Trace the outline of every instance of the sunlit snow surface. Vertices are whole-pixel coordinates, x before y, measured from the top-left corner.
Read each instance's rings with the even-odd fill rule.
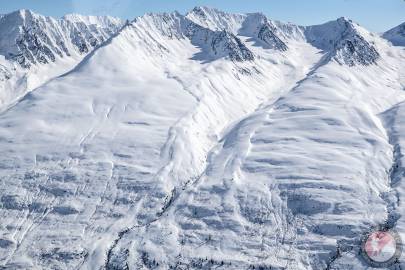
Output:
[[[360,236],[374,226],[391,220],[400,234],[405,234],[402,206],[402,150],[405,133],[405,91],[405,52],[344,19],[313,28],[306,28],[265,20],[261,14],[225,15],[214,10],[196,9],[185,17],[178,14],[145,15],[123,28],[118,35],[90,54],[72,71],[51,81],[27,95],[17,104],[0,115],[0,266],[11,269],[261,269],[367,269],[358,255]],[[190,40],[190,20],[205,28],[203,37],[216,38],[218,29],[229,31],[230,39],[245,45],[254,55],[254,61],[231,61],[226,57],[214,55],[200,37]],[[368,66],[343,64],[350,56],[347,43],[339,42],[337,47],[329,48],[325,40],[337,38],[344,25],[350,25],[346,39],[372,44],[379,53],[378,61]],[[287,50],[270,49],[257,38],[257,31],[263,23],[287,45]],[[223,54],[239,49],[224,43],[220,46]],[[342,256],[336,256],[338,250],[343,250]]]

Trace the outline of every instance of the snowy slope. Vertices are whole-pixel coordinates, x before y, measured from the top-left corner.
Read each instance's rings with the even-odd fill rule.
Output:
[[[302,27],[270,20],[261,14],[229,14],[209,8],[196,8],[184,16],[178,13],[150,14],[137,18],[112,38],[93,51],[70,72],[47,83],[24,97],[21,101],[0,115],[0,192],[0,267],[7,269],[351,269],[366,269],[357,254],[360,235],[376,224],[387,223],[405,236],[401,214],[400,153],[405,79],[403,75],[405,55],[403,51],[344,18],[318,26]],[[69,15],[62,24],[94,22],[94,18]],[[4,62],[3,77],[7,78],[7,59],[0,59]]]
[[[0,53],[2,57],[0,65],[2,65],[0,87],[0,109],[2,110],[29,91],[39,86],[48,80],[70,70],[90,51],[104,42],[121,28],[124,22],[112,17],[103,17],[72,15],[68,15],[59,20],[37,14],[29,10],[20,10],[12,13],[7,14],[0,18]]]
[[[300,79],[319,56],[308,57],[302,51],[316,52],[309,46],[292,51],[290,56],[269,52],[262,52],[263,61],[232,62],[230,57],[209,61],[192,59],[204,49],[192,45],[193,41],[183,35],[181,23],[185,18],[177,14],[146,15],[139,18],[110,42],[96,51],[69,74],[53,81],[29,95],[15,107],[3,115],[4,125],[13,114],[16,131],[30,121],[30,136],[15,137],[9,128],[1,136],[12,136],[24,146],[15,152],[13,143],[1,147],[11,155],[6,159],[13,159],[22,166],[18,176],[4,177],[11,173],[6,167],[2,171],[7,187],[3,196],[8,203],[2,208],[8,224],[14,224],[17,217],[23,224],[19,229],[13,228],[5,235],[10,244],[4,258],[6,265],[32,266],[71,267],[83,261],[89,269],[104,265],[107,251],[119,231],[136,224],[146,224],[155,218],[170,201],[170,196],[203,172],[208,151],[216,142],[222,129],[229,123],[252,111],[262,102],[283,89],[285,84],[291,84]],[[52,236],[60,227],[70,228],[60,237]],[[24,191],[19,189],[19,184],[32,179]],[[35,249],[27,253],[27,247],[38,242]],[[28,214],[20,220],[17,215],[22,211]],[[24,115],[34,115],[28,121]],[[216,49],[225,47],[218,43]],[[1,164],[9,164],[5,159]]]
[[[113,266],[135,265],[140,269],[164,269],[168,265],[173,269],[181,269],[187,265],[194,269],[216,268],[221,269],[333,269],[351,269],[363,269],[367,267],[357,255],[361,235],[376,224],[391,223],[393,218],[401,214],[400,209],[393,207],[397,200],[389,172],[394,165],[392,143],[378,115],[405,98],[405,93],[401,92],[405,81],[399,77],[404,69],[404,54],[393,49],[377,38],[369,42],[378,43],[379,51],[384,57],[377,65],[353,67],[349,61],[346,66],[330,60],[315,69],[279,100],[265,103],[253,114],[232,126],[208,155],[208,163],[205,171],[188,190],[181,194],[160,219],[147,226],[136,227],[122,239],[116,249]],[[337,250],[345,252],[336,260]]]
[[[384,38],[392,42],[393,45],[400,46],[405,46],[405,23],[402,24],[386,32],[382,35],[383,37]]]

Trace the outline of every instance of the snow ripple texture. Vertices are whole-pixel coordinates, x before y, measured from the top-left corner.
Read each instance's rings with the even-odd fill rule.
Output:
[[[364,269],[368,267],[359,255],[360,239],[363,233],[378,224],[388,224],[405,237],[405,220],[403,216],[404,175],[405,115],[405,50],[343,17],[321,25],[304,27],[270,20],[261,13],[232,14],[204,7],[197,7],[184,16],[177,12],[145,15],[125,24],[115,19],[70,15],[59,21],[24,11],[2,16],[0,20],[0,31],[13,34],[18,29],[18,40],[0,38],[0,83],[5,83],[0,90],[4,105],[0,121],[0,269],[300,269]],[[7,16],[34,18],[37,23],[28,28],[19,21],[2,24]],[[34,92],[17,84],[28,74],[37,78]],[[56,43],[57,35],[61,35],[66,44]],[[395,267],[405,267],[402,257]],[[46,72],[57,67],[59,71],[51,74]]]

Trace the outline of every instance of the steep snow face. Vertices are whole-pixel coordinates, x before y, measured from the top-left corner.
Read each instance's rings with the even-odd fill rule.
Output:
[[[237,31],[241,35],[251,37],[256,40],[263,43],[267,49],[274,49],[284,51],[286,51],[288,47],[277,35],[277,28],[273,22],[267,19],[267,17],[260,13],[247,14],[247,15],[242,24],[240,29]]]
[[[118,31],[123,24],[120,20],[110,17],[104,17],[69,15],[59,20],[39,15],[27,10],[20,10],[0,17],[0,54],[2,58],[0,62],[1,67],[0,94],[0,111],[5,109],[29,91],[39,86],[51,78],[63,74],[72,68],[87,54],[96,47],[104,42]]]
[[[376,63],[380,56],[373,44],[366,39],[370,35],[367,31],[346,18],[339,18],[338,20],[329,22],[323,25],[312,26],[305,28],[305,36],[309,42],[318,48],[329,51],[330,58],[335,60],[339,63],[351,66],[358,65],[368,65]]]
[[[233,33],[237,33],[246,17],[246,14],[232,14],[221,11],[216,9],[205,7],[196,7],[190,12],[186,15],[188,19],[206,28],[219,31],[226,30]]]
[[[380,223],[392,224],[403,235],[401,204],[403,193],[401,189],[400,140],[402,109],[388,110],[394,105],[405,100],[404,52],[343,19],[322,26],[306,28],[270,21],[262,13],[235,15],[199,8],[184,16],[178,13],[148,14],[125,25],[119,33],[94,50],[69,73],[54,79],[27,95],[14,106],[0,114],[0,175],[0,266],[9,269],[349,269],[366,269],[359,255],[359,239],[363,232]],[[3,56],[0,60],[0,69],[6,82],[14,67]],[[66,24],[94,22],[94,18],[68,15]],[[370,49],[361,50],[362,46],[372,44],[380,57],[370,65]],[[53,67],[62,59],[56,62],[38,66]]]
[[[79,54],[88,53],[90,49],[99,45],[119,29],[122,24],[118,19],[109,18],[85,17],[81,17],[77,15],[69,15],[58,21],[50,17],[45,17],[34,13],[28,10],[21,10],[5,15],[0,21],[0,33],[2,33],[0,40],[0,53],[8,59],[16,60],[22,67],[27,68],[39,63],[44,64],[55,61],[57,57],[61,58],[75,54]]]
[[[160,34],[171,39],[177,39],[181,40],[186,38],[190,40],[192,44],[202,49],[201,54],[195,56],[194,59],[198,60],[209,61],[225,57],[230,59],[233,61],[250,61],[254,59],[254,55],[246,46],[243,41],[233,34],[225,30],[221,31],[212,30],[201,26],[191,21],[186,17],[176,12],[168,14],[152,14],[136,19],[135,25],[143,28],[144,31],[148,32],[152,29],[156,31]]]
[[[143,16],[127,26],[118,35],[93,52],[70,73],[54,80],[26,96],[21,102],[0,116],[0,130],[0,147],[6,154],[2,156],[0,175],[3,184],[0,193],[2,223],[0,228],[2,245],[1,262],[5,267],[26,268],[91,269],[119,267],[128,263],[137,270],[139,262],[128,259],[121,248],[134,227],[150,225],[162,216],[181,193],[205,172],[209,150],[216,145],[226,127],[254,110],[269,98],[274,99],[301,79],[320,58],[319,51],[306,43],[292,48],[286,53],[254,47],[251,41],[241,38],[239,42],[260,56],[249,61],[234,61],[229,57],[218,58],[213,61],[195,61],[196,55],[206,59],[203,48],[195,45],[194,39],[186,36],[188,23],[184,18],[175,14]],[[226,48],[223,44],[239,44],[234,35],[228,33],[213,46],[220,54]],[[215,36],[222,33],[201,27],[199,31],[204,31]],[[135,257],[137,253],[131,249],[128,254]],[[27,133],[17,131],[22,128],[29,128]]]
[[[261,27],[258,33],[257,37],[261,40],[272,49],[277,49],[282,51],[286,51],[288,48],[286,44],[274,33],[275,29],[270,26],[272,25],[269,24],[265,24],[265,25]]]
[[[145,226],[136,226],[125,232],[115,246],[108,266],[113,269],[129,265],[141,269],[159,268],[180,269],[187,267],[191,269],[219,268],[228,269],[368,269],[359,254],[362,234],[377,224],[393,224],[402,213],[397,204],[403,195],[402,190],[395,187],[401,177],[402,169],[396,160],[401,157],[399,150],[394,151],[390,133],[378,115],[405,98],[403,87],[404,79],[399,77],[404,69],[404,53],[388,46],[380,39],[379,47],[383,56],[377,65],[353,67],[330,61],[321,66],[315,65],[311,73],[278,99],[263,103],[256,112],[229,127],[209,153],[205,171],[190,188],[177,195],[159,219]],[[401,223],[401,218],[395,228],[401,230],[401,235],[405,236]],[[394,136],[399,136],[401,130],[397,130]],[[401,114],[396,119],[400,125]]]
[[[46,18],[37,15],[27,10],[20,10],[2,17],[0,23],[0,31],[2,34],[0,40],[0,54],[4,55],[8,59],[16,60],[20,65],[27,68],[38,62],[42,63],[55,62],[55,53],[62,55],[62,51],[53,44],[44,45],[44,43],[50,43],[50,40],[44,31],[46,22]],[[56,21],[49,18],[47,23],[53,27],[56,25]]]
[[[247,48],[239,38],[228,32],[224,30],[225,31],[218,32],[212,37],[211,46],[212,52],[213,50],[214,55],[221,57],[222,56],[229,56],[231,60],[238,61],[250,61],[254,60],[254,56],[252,52]]]
[[[241,14],[233,14],[225,13],[221,11],[204,7],[199,7],[194,9],[186,15],[186,17],[197,24],[202,25],[206,28],[216,31],[226,31],[230,33],[236,34],[253,38],[255,40],[260,42],[268,48],[285,51],[287,50],[287,46],[277,35],[277,29],[276,24],[269,20],[266,16],[261,13]]]
[[[398,46],[405,46],[405,23],[402,24],[388,31],[383,34],[383,37],[391,42],[392,42],[393,45]]]
[[[288,41],[301,41],[306,40],[316,47],[329,52],[329,58],[333,59],[339,63],[351,66],[358,65],[368,65],[373,64],[379,59],[379,54],[375,47],[369,41],[368,36],[371,34],[346,18],[342,18],[322,25],[306,27],[302,27],[289,24],[285,24],[269,20],[266,16],[260,13],[255,13],[240,15],[229,14],[213,9],[202,7],[195,9],[187,14],[187,18],[210,29],[217,30],[225,30],[238,35],[250,37],[258,43],[268,49],[274,49],[282,51],[288,50]]]

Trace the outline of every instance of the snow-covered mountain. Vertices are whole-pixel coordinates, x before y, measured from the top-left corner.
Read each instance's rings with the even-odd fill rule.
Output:
[[[70,70],[88,53],[119,31],[123,24],[122,20],[111,17],[102,17],[73,15],[67,15],[61,19],[56,19],[40,15],[28,10],[21,10],[4,15],[0,18],[0,63],[1,67],[0,74],[0,109],[3,109],[27,92],[35,88],[50,79]]]
[[[284,51],[287,50],[287,46],[277,35],[278,26],[276,26],[276,22],[271,21],[264,15],[260,13],[244,14],[229,14],[218,10],[205,7],[196,7],[185,16],[190,20],[209,29],[216,31],[227,31],[237,35],[248,36],[263,46]]]
[[[45,17],[34,13],[28,10],[20,10],[15,12],[8,14],[1,18],[0,27],[1,36],[0,43],[0,54],[9,59],[15,60],[23,67],[28,68],[36,64],[46,64],[51,62],[55,62],[57,57],[61,58],[72,56],[72,54],[82,54],[87,53],[93,48],[102,43],[119,30],[121,23],[118,19],[108,17],[102,18],[81,16],[77,15],[67,15],[62,20],[57,20],[50,17]]]
[[[403,164],[402,159],[405,88],[405,52],[346,18],[315,26],[299,26],[271,20],[259,13],[233,14],[199,6],[185,15],[177,13],[147,14],[119,28],[120,20],[70,15],[59,21],[48,18],[60,30],[71,58],[84,59],[67,73],[51,80],[28,94],[0,115],[0,241],[0,268],[11,269],[306,269],[368,269],[359,253],[362,235],[379,223],[394,228],[405,238],[403,211]],[[39,38],[41,46],[29,52],[35,60],[27,70],[54,65],[48,52],[55,54],[55,65],[68,57],[56,42],[47,25],[40,28],[49,38]],[[0,79],[7,81],[17,57],[3,53]],[[9,45],[8,51],[18,52],[19,46]],[[76,44],[86,44],[89,54]],[[405,267],[402,257],[395,267]],[[48,64],[40,62],[41,56],[48,60]]]
[[[392,44],[396,45],[397,46],[405,46],[405,23],[402,24],[384,33],[383,36],[386,39],[392,42]]]
[[[329,52],[329,57],[342,64],[346,64],[352,66],[357,64],[364,65],[368,65],[376,63],[376,62],[380,56],[374,45],[370,41],[372,38],[368,32],[352,21],[346,18],[339,18],[338,20],[326,23],[327,24],[307,27],[304,31],[307,39],[312,45],[318,48]]]

